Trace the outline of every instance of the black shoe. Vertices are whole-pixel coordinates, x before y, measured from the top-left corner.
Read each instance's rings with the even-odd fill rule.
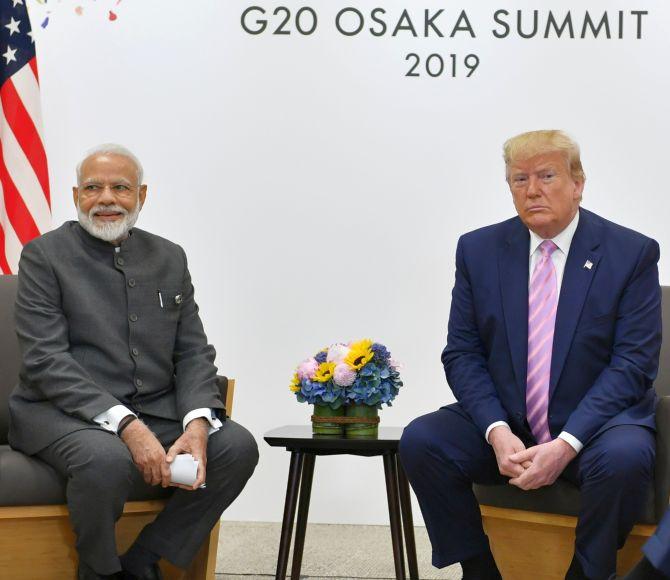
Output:
[[[569,568],[565,576],[565,580],[589,580],[585,574],[580,563],[575,553],[572,560]]]
[[[78,580],[121,580],[123,577],[121,572],[109,575],[104,575],[96,573],[95,571],[83,562],[79,562],[77,577]]]
[[[637,565],[626,575],[622,577],[622,580],[662,580],[668,578],[667,576],[663,574],[653,567],[649,560],[645,557],[637,563]]]
[[[140,575],[137,575],[130,572],[124,570],[122,578],[125,580],[164,580],[158,563],[154,563],[145,567]]]
[[[485,552],[460,563],[463,571],[463,580],[503,580],[498,569],[490,549]]]

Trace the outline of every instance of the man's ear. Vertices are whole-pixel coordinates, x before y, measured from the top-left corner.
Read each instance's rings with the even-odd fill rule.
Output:
[[[78,207],[78,202],[79,194],[77,185],[72,187],[73,195],[73,201],[75,205],[75,207]]]
[[[140,186],[139,191],[139,202],[141,207],[143,206],[146,198],[147,188],[147,186],[148,185],[144,184]]]

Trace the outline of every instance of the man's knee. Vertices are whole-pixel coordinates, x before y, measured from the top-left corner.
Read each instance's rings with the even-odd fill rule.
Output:
[[[423,464],[429,457],[429,449],[433,442],[435,435],[432,431],[429,424],[428,415],[413,420],[404,430],[400,440],[398,449],[403,467],[409,472],[413,472]]]
[[[221,430],[213,434],[210,438],[211,449],[207,452],[211,457],[208,461],[208,466],[220,465],[226,469],[233,469],[238,478],[245,481],[251,477],[259,460],[259,453],[257,444],[252,434],[246,428],[228,419]]]
[[[600,443],[598,453],[589,470],[589,476],[593,478],[611,481],[623,486],[628,484],[637,486],[642,481],[651,480],[653,473],[655,450],[653,435],[644,428],[632,426],[617,437],[609,437]]]

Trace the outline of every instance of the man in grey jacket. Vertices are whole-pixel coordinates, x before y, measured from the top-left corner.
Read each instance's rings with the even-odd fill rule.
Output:
[[[50,463],[67,481],[67,501],[77,541],[80,579],[115,578],[161,578],[157,563],[161,557],[185,569],[225,509],[239,495],[259,460],[257,446],[249,432],[226,417],[217,386],[214,348],[208,344],[199,315],[184,252],[177,244],[133,227],[147,194],[141,163],[129,150],[117,145],[104,145],[91,150],[77,168],[77,186],[72,188],[80,222],[69,222],[27,244],[21,256],[15,322],[23,356],[19,382],[10,399],[11,426],[9,436],[12,447]],[[161,514],[141,532],[133,546],[119,558],[113,531],[134,480],[140,477],[149,485],[170,486],[170,463],[181,453],[190,453],[198,462],[197,478],[192,486],[178,486]]]

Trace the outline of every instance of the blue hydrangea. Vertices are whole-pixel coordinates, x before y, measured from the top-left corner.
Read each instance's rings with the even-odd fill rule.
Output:
[[[321,351],[314,356],[315,360],[320,364],[326,362],[327,358],[327,352],[323,351]]]
[[[371,347],[371,349],[374,354],[373,360],[378,366],[382,366],[387,365],[391,357],[389,350],[383,345],[379,343],[374,343]]]

